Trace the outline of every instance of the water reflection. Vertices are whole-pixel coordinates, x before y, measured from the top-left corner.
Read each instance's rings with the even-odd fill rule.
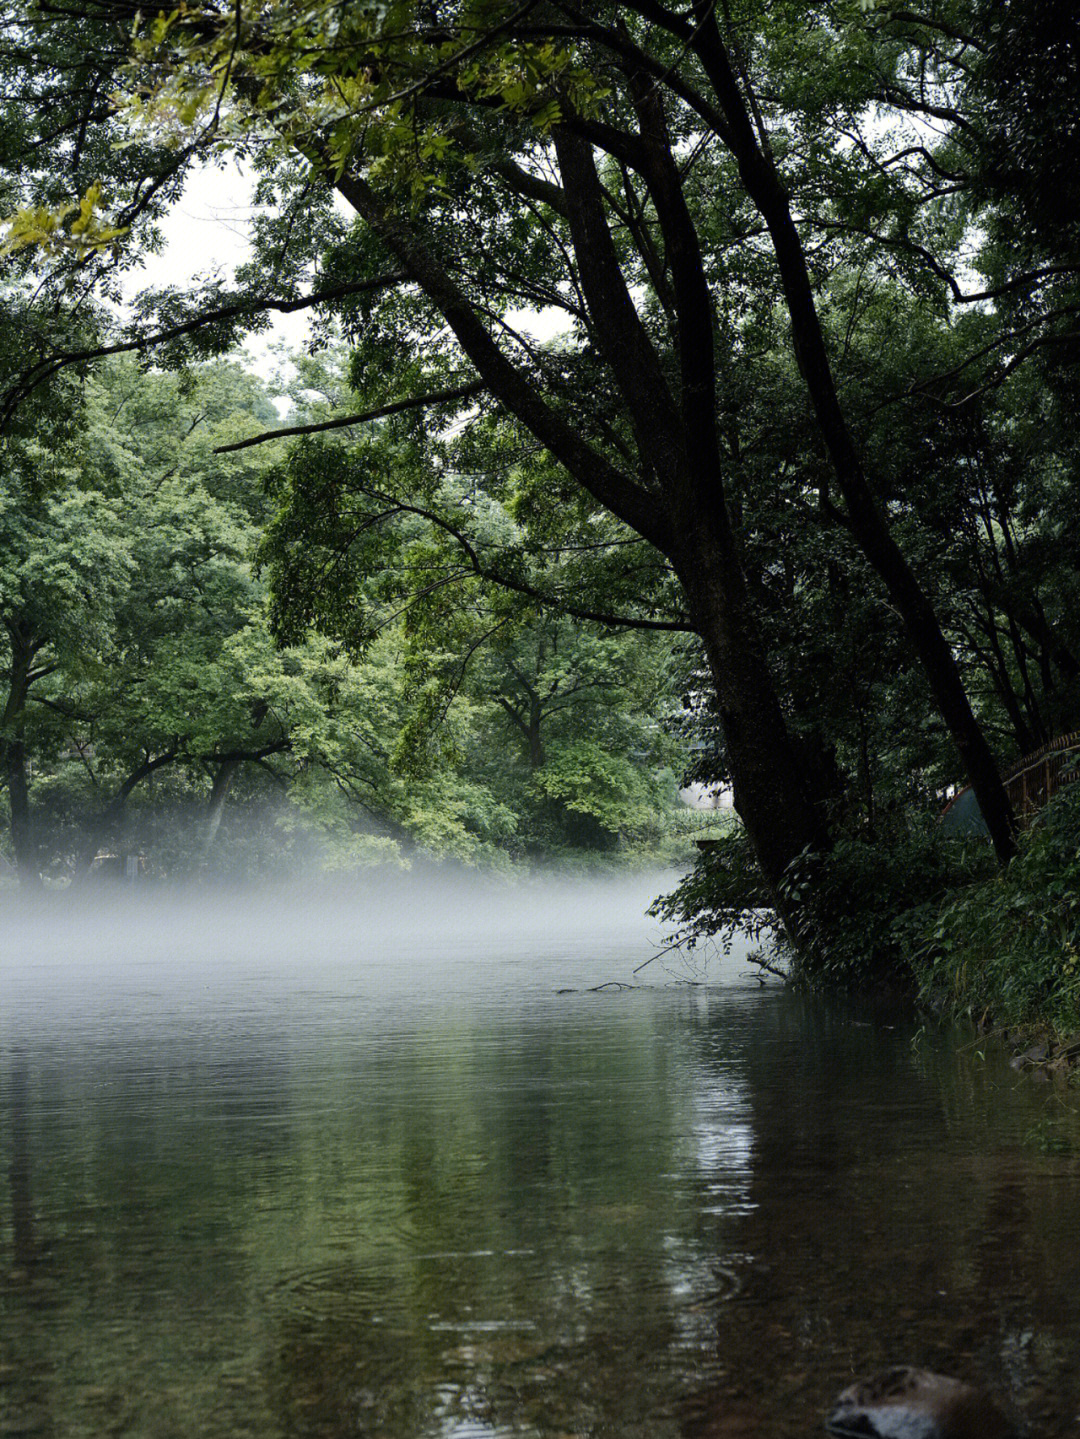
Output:
[[[1010,1400],[1018,1416],[1041,1436],[1074,1434],[1080,1397],[1075,1360],[1080,1319],[1075,1302],[1080,1271],[1080,1171],[1074,1154],[1044,1155],[1032,1138],[1049,1112],[1080,1142],[1073,1097],[1037,1091],[992,1050],[984,1058],[968,1036],[923,1035],[912,1022],[854,1022],[850,1010],[790,994],[764,1001],[747,1029],[744,1061],[755,1145],[750,1205],[739,1226],[740,1243],[758,1259],[746,1301],[757,1313],[720,1312],[717,1352],[726,1357],[735,1395],[769,1396],[764,1433],[803,1435],[813,1415],[822,1413],[841,1379],[904,1360],[977,1379]],[[704,1052],[724,1053],[726,1020],[722,1001]]]
[[[1072,1107],[896,1017],[855,1023],[850,1012],[757,986],[733,964],[718,985],[687,990],[661,971],[647,990],[589,992],[597,983],[626,978],[651,951],[642,909],[657,880],[562,893],[564,922],[548,897],[486,893],[481,904],[442,899],[404,908],[404,924],[386,923],[386,910],[336,904],[275,914],[127,911],[120,927],[86,922],[59,946],[49,926],[23,935],[28,962],[5,981],[0,1088],[5,1197],[0,1244],[0,1434],[193,1436],[472,1436],[809,1434],[847,1376],[893,1359],[928,1363],[991,1383],[1052,1438],[1074,1431],[1080,1176],[1072,1153],[1043,1153],[1028,1137],[1049,1112],[1078,1140]]]

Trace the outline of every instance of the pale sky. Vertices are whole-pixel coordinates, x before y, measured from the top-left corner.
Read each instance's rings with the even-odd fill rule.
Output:
[[[147,287],[188,286],[198,278],[218,273],[228,276],[251,255],[254,178],[233,161],[222,167],[202,166],[191,173],[181,198],[160,224],[166,243],[160,254],[146,256],[141,267],[131,272],[124,287],[128,299]],[[300,349],[310,337],[309,314],[304,312],[269,316],[271,328],[247,340],[243,348],[254,370],[267,378],[280,365],[272,350],[283,343],[291,349]],[[535,341],[543,343],[568,328],[567,316],[558,309],[522,310],[508,312],[508,322]]]
[[[159,254],[146,256],[142,265],[129,273],[124,289],[126,300],[147,288],[184,287],[213,274],[228,276],[251,255],[254,178],[234,162],[223,167],[203,166],[191,173],[182,196],[160,223],[165,243]],[[290,314],[269,314],[270,328],[246,340],[242,348],[250,367],[266,381],[282,369],[281,357],[273,352],[281,346],[299,351],[310,337],[309,311]],[[567,316],[557,309],[511,311],[506,318],[516,329],[541,343],[567,329]],[[274,401],[282,422],[286,421],[293,402],[281,394]]]
[[[145,288],[173,285],[183,287],[217,272],[228,276],[251,255],[254,179],[233,161],[224,167],[203,166],[191,174],[181,198],[161,223],[166,244],[159,254],[146,256],[141,267],[129,273],[124,293],[130,298]],[[270,350],[283,342],[291,348],[300,348],[309,336],[308,314],[302,311],[294,314],[270,315],[271,329],[247,340],[243,347],[257,373],[268,376],[277,364]]]

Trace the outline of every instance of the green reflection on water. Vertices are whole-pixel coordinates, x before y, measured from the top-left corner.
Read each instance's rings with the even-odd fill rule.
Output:
[[[15,1252],[3,1299],[4,1426],[58,1433],[395,1435],[479,1431],[546,1433],[589,1426],[610,1404],[611,1365],[619,1371],[617,1409],[631,1420],[656,1408],[647,1372],[676,1339],[695,1273],[696,1195],[676,1174],[694,1102],[673,1015],[646,1004],[577,1018],[566,1005],[545,1024],[472,1025],[460,1017],[423,1032],[324,1041],[180,1049],[165,1042],[151,1055],[110,1051],[9,1058],[6,1106],[14,1126],[7,1253]]]
[[[900,1359],[924,1362],[992,1384],[1052,1436],[1069,1433],[1080,1398],[1071,1366],[1080,1338],[1080,1175],[1074,1153],[1044,1154],[1023,1139],[1048,1109],[1077,1135],[1073,1106],[932,1034],[913,1047],[910,1023],[887,1028],[801,997],[737,987],[570,996],[499,1010],[465,1004],[423,1012],[413,1027],[362,1024],[203,1031],[194,1022],[135,1040],[11,1046],[2,1065],[3,1160],[8,1178],[0,1283],[0,1435],[321,1436],[792,1435],[818,1432],[821,1411],[850,1374]]]

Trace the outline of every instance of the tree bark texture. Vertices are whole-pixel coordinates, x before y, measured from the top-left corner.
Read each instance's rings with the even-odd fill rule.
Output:
[[[221,763],[215,772],[207,808],[207,819],[202,856],[204,864],[208,861],[223,818],[226,803],[232,784],[241,762],[234,759]]]
[[[26,749],[23,733],[25,710],[31,682],[30,675],[34,652],[33,645],[17,625],[7,624],[11,651],[11,671],[8,695],[0,721],[0,762],[8,789],[11,841],[20,884],[32,888],[41,884],[34,841],[29,796]]]
[[[744,823],[762,871],[776,895],[779,909],[790,931],[798,934],[798,916],[783,895],[782,878],[794,860],[807,851],[823,853],[830,845],[825,824],[813,802],[808,781],[790,735],[768,669],[749,598],[723,547],[703,526],[681,562],[673,560],[705,650],[715,690],[732,780],[734,806]]]

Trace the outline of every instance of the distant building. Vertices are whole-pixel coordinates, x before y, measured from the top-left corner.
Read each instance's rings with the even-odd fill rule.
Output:
[[[694,810],[731,810],[733,806],[733,791],[727,786],[694,782],[679,790],[679,796],[684,805]]]
[[[122,881],[133,884],[145,872],[145,857],[141,854],[123,854],[114,852],[102,851],[95,856],[90,869],[90,874],[104,881]]]

